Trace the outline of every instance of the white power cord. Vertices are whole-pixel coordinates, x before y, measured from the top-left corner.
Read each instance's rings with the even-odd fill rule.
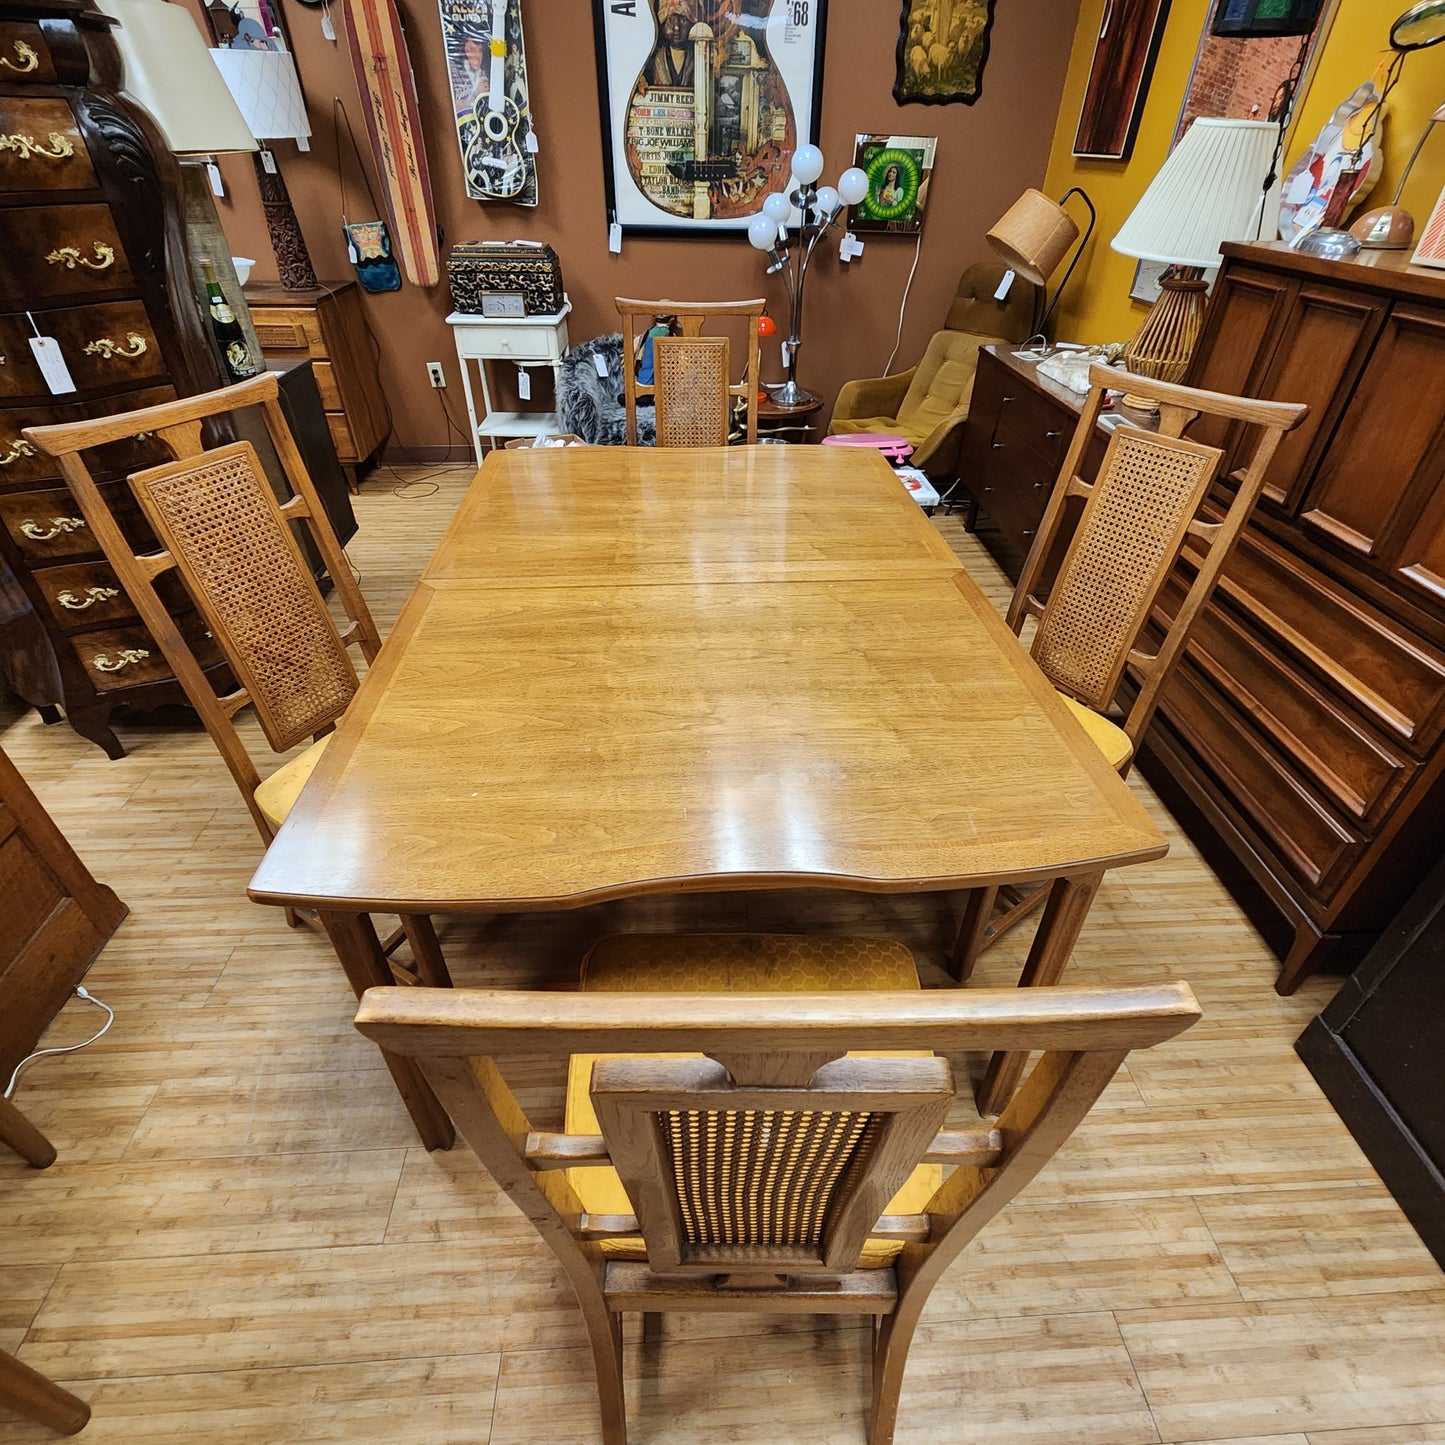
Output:
[[[908,276],[900,306],[898,328],[894,347],[883,370],[883,376],[889,375],[900,346],[907,302],[921,254],[921,244],[922,236],[920,231],[916,247],[914,260]]]
[[[107,1015],[106,1021],[96,1033],[82,1042],[69,1046],[43,1049],[33,1052],[17,1064],[1,1097],[9,1100],[12,1096],[21,1072],[29,1064],[40,1057],[75,1052],[94,1043],[107,1032],[114,1020],[115,1012],[111,1007],[92,995],[82,986],[76,986],[74,992],[77,997],[104,1010]]]

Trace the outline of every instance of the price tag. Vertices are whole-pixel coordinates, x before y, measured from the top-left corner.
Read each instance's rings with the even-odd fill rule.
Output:
[[[782,364],[785,369],[790,365],[792,357],[792,348],[788,341],[781,342],[781,354]]]
[[[331,18],[329,4],[323,8],[323,13],[321,25],[321,30],[324,38],[334,43],[337,39],[335,28]]]
[[[610,253],[620,254],[622,249],[622,228],[620,223],[614,221],[610,224],[608,234],[608,249]]]
[[[216,197],[223,198],[225,194],[223,179],[218,165],[213,161],[208,161],[205,166],[211,190]]]
[[[44,380],[51,393],[57,395],[75,392],[77,388],[69,372],[58,343],[54,338],[37,335],[28,340]]]
[[[348,233],[347,248],[349,261],[354,265],[358,264],[361,258],[358,249]]]
[[[994,300],[1003,301],[1008,295],[1014,282],[1016,273],[1013,269],[1007,270],[994,294]]]
[[[535,130],[529,129],[525,138],[524,147],[527,153],[535,155],[539,152],[539,144]]]
[[[518,395],[521,400],[526,401],[531,399],[531,383],[529,371],[523,367],[518,367],[517,385]]]
[[[840,260],[846,263],[863,254],[864,244],[851,232],[846,232],[840,244]]]
[[[309,138],[302,136],[297,136],[296,141],[297,147],[300,152],[309,152],[310,148]]]
[[[607,362],[605,357],[599,353],[594,353],[592,360],[597,374],[600,378],[605,379],[609,377],[609,371]]]
[[[268,149],[262,148],[260,151],[260,157],[264,171],[273,175],[278,173],[278,167],[274,156]]]

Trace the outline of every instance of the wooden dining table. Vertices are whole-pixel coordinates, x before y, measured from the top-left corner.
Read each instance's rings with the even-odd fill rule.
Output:
[[[818,887],[878,893],[945,891],[1054,880],[1022,981],[1057,982],[1105,871],[1162,856],[1166,841],[880,456],[842,449],[763,446],[725,449],[542,448],[490,455],[249,888],[256,902],[316,910],[356,991],[394,979],[370,917],[563,910],[636,895]],[[451,1123],[407,1059],[387,1062],[428,1148],[451,1143]],[[1013,1092],[1025,1059],[1001,1053],[990,1062],[978,1100],[990,1112]]]

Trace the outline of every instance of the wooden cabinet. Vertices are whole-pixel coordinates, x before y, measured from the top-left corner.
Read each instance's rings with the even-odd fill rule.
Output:
[[[377,369],[377,348],[366,325],[359,287],[355,281],[326,283],[312,290],[287,290],[277,285],[249,285],[244,292],[264,355],[277,360],[310,358],[336,452],[353,492],[356,488],[359,470],[372,458],[390,432],[390,418]]]
[[[27,1055],[128,911],[112,891],[95,880],[35,797],[9,758],[0,750],[0,895],[6,902],[0,918],[0,1081],[7,1079],[20,1059]]]
[[[59,705],[74,728],[117,758],[124,753],[108,721],[114,709],[184,702],[183,694],[105,563],[54,462],[21,436],[22,428],[125,411],[217,387],[223,382],[192,291],[175,163],[148,117],[122,100],[113,87],[121,70],[107,17],[75,0],[0,0],[0,567],[8,581],[0,617],[0,672],[16,693],[51,717]],[[169,458],[156,440],[141,439],[101,448],[87,460],[118,502],[126,502],[125,472]],[[56,340],[76,390],[53,396],[28,343],[37,330]],[[138,547],[154,543],[137,508],[122,505],[123,524]],[[219,655],[200,629],[200,639],[221,683]]]

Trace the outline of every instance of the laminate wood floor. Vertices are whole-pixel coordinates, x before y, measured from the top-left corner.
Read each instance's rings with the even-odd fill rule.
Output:
[[[573,1301],[549,1254],[465,1151],[422,1151],[376,1052],[350,1028],[353,999],[325,942],[244,898],[258,840],[212,745],[183,711],[120,724],[130,755],[121,762],[13,704],[0,704],[0,739],[87,862],[133,909],[86,983],[118,1011],[114,1027],[94,1048],[33,1064],[15,1097],[61,1152],[44,1173],[0,1155],[0,1344],[93,1403],[87,1441],[589,1443],[598,1439],[590,1366]],[[1291,1043],[1336,985],[1316,978],[1289,1000],[1273,994],[1274,959],[1138,777],[1134,785],[1172,838],[1171,856],[1108,879],[1073,960],[1072,979],[1099,984],[1182,976],[1194,986],[1207,1016],[1179,1041],[1135,1058],[1058,1159],[954,1268],[933,1296],[905,1381],[899,1441],[1003,1445],[1232,1441],[1244,1445],[1445,1445],[1445,1280],[1293,1052]],[[847,1319],[670,1315],[645,1337],[631,1320],[627,1364],[634,1441],[862,1442],[866,1335]],[[949,901],[812,894],[612,905],[559,917],[442,922],[457,982],[568,987],[587,942],[618,925],[788,924],[891,932],[916,948],[927,984],[942,987]],[[389,626],[467,485],[470,470],[378,472],[356,500],[362,528],[350,551],[379,622]],[[937,525],[1002,607],[1008,586],[954,518]],[[519,1082],[539,1118],[559,1118],[561,1080],[540,1067]],[[986,956],[979,982],[1013,983],[1026,941],[1016,934]],[[84,1038],[99,1015],[72,1001],[45,1042]],[[0,1443],[55,1438],[0,1414]]]

